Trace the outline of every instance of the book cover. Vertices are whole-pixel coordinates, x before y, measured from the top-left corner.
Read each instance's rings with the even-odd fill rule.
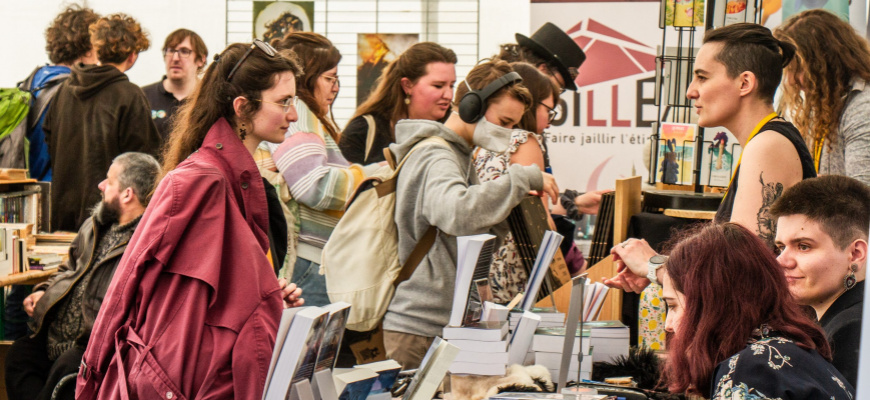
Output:
[[[436,337],[430,346],[409,386],[404,395],[403,400],[431,400],[436,392],[438,387],[443,379],[459,351],[457,347],[438,337]]]
[[[545,232],[549,229],[547,213],[547,209],[540,197],[534,196],[527,196],[512,210],[508,220],[512,234],[515,240],[518,255],[528,275],[531,276],[537,254]],[[538,298],[534,301],[539,301],[548,295],[551,291],[560,287],[572,279],[561,251],[556,251],[546,276],[546,282],[538,293]]]
[[[705,0],[675,0],[674,11],[674,22],[673,26],[678,27],[682,27],[703,26],[705,21],[704,14],[705,4]]]
[[[351,369],[347,371],[336,372],[333,376],[336,391],[339,400],[365,400],[370,393],[372,387],[378,378],[378,374],[373,371],[366,369]]]
[[[697,125],[662,122],[658,143],[658,155],[656,169],[656,176],[659,182],[670,184],[686,185],[693,184],[693,171],[695,156],[695,145],[694,140],[697,134]]]
[[[290,391],[291,384],[310,378],[314,371],[314,365],[322,336],[323,330],[328,313],[319,307],[303,307],[299,308],[290,308],[283,310],[266,384],[264,399],[271,400],[284,400]]]
[[[366,368],[378,374],[378,376],[371,389],[370,394],[388,393],[394,385],[403,367],[393,359],[382,361],[354,366],[354,368]]]
[[[481,294],[487,295],[485,291],[481,291],[474,282],[483,281],[488,287],[488,280],[496,236],[488,234],[457,237],[457,268],[454,288],[453,307],[451,313],[449,326],[458,326],[479,321],[481,317]]]
[[[509,347],[509,364],[518,364],[523,365],[526,357],[530,350],[535,332],[540,322],[540,317],[534,313],[528,312],[524,312],[522,317],[516,329],[511,335]]]
[[[323,337],[317,356],[315,364],[315,371],[320,371],[333,368],[335,364],[336,358],[342,341],[346,323],[349,315],[351,304],[344,302],[336,302],[320,308],[328,312],[327,321],[325,325]]]
[[[703,156],[702,182],[709,186],[728,187],[733,172],[732,167],[736,155],[732,153],[739,150],[739,145],[734,137],[724,127],[716,127],[714,128],[705,128],[704,133],[706,146]]]
[[[524,291],[526,295],[523,300],[521,308],[524,310],[529,310],[533,308],[538,297],[537,296],[555,254],[561,243],[563,236],[553,231],[547,230],[545,233],[538,250],[533,269],[530,275]]]
[[[747,22],[746,18],[747,0],[728,0],[725,5],[724,26],[742,22]]]

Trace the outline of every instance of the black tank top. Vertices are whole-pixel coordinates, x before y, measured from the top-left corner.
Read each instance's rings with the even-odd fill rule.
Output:
[[[759,132],[774,131],[781,134],[791,141],[798,153],[802,169],[802,179],[813,178],[817,176],[813,158],[798,130],[794,125],[786,121],[770,121],[763,126]],[[718,207],[714,222],[719,223],[729,222],[732,214],[734,202],[738,188],[740,167],[738,166],[733,179],[729,187],[726,195]]]

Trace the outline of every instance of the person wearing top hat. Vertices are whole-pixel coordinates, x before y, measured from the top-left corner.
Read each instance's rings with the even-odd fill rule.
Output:
[[[559,86],[562,92],[566,90],[577,91],[576,82],[580,67],[586,59],[585,53],[575,41],[566,33],[553,23],[547,22],[529,37],[519,33],[514,34],[518,43],[503,44],[497,58],[512,62],[527,62],[533,64]],[[561,197],[560,205],[553,210],[554,214],[566,215],[578,220],[584,214],[597,214],[602,194],[611,190],[601,190],[582,193],[568,189]],[[547,150],[546,135],[543,143],[545,150],[544,157],[545,171],[552,173]],[[571,227],[566,225],[565,231],[573,232],[573,223]],[[560,107],[557,102],[556,108]]]

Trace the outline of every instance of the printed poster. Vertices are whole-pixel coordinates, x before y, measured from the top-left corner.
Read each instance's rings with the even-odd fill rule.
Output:
[[[656,181],[668,184],[686,185],[693,184],[693,171],[695,156],[696,137],[698,125],[662,122],[660,133],[658,141],[658,153],[656,169]]]
[[[288,33],[302,31],[313,31],[314,13],[314,1],[253,1],[253,27],[254,37],[269,43],[274,39],[281,39]]]
[[[363,103],[368,97],[371,91],[375,88],[377,80],[386,66],[409,47],[419,41],[419,34],[396,34],[362,33],[358,35],[357,93],[357,106]]]

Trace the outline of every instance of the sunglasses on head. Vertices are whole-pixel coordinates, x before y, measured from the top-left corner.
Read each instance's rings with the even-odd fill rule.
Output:
[[[250,47],[240,59],[236,63],[229,73],[227,77],[227,81],[230,82],[235,73],[242,64],[250,55],[255,48],[258,48],[264,52],[267,56],[272,57],[277,56],[277,50],[267,43],[262,41],[258,39],[254,39]]]

